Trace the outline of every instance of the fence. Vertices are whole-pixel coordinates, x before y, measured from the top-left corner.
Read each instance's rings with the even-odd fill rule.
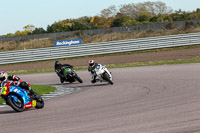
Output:
[[[154,29],[152,30],[161,29],[165,29],[167,23],[155,23],[151,24],[148,24],[138,25],[126,27],[118,27],[110,28],[100,29],[84,30],[82,31],[82,35],[87,35],[102,34],[106,33],[121,32],[129,31],[140,30],[147,30]],[[23,36],[5,37],[0,37],[0,42],[16,41],[20,41],[33,39],[48,38],[55,38],[66,37],[73,36],[77,35],[79,31],[70,31],[72,32],[67,32],[51,33],[41,34],[29,35]],[[186,24],[186,22],[190,22],[195,25],[200,23],[200,20],[192,20],[188,21],[181,21],[173,22],[173,23],[175,27],[184,27]]]
[[[0,64],[7,64],[25,62],[36,61],[54,59],[73,57],[84,56],[92,55],[105,54],[111,53],[124,52],[142,50],[170,47],[178,46],[191,45],[200,44],[200,33],[192,33],[188,34],[183,34],[175,35],[163,36],[155,37],[143,38],[126,40],[98,43],[84,44],[76,46],[71,46],[53,47],[36,49],[24,50],[14,51],[4,52],[0,52],[0,58],[1,56]]]

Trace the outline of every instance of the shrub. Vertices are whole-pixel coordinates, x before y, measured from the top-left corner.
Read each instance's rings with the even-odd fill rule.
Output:
[[[167,23],[165,26],[166,29],[174,29],[175,27],[176,26],[172,23]]]

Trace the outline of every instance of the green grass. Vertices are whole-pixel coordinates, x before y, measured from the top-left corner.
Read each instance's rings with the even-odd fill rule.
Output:
[[[109,68],[114,68],[129,67],[146,66],[162,65],[171,64],[178,64],[195,63],[200,63],[200,58],[192,58],[190,59],[184,59],[172,60],[162,61],[158,61],[142,62],[129,63],[125,64],[114,64],[106,65],[108,69]],[[7,72],[10,74],[20,74],[37,73],[50,72],[54,72],[54,69],[45,69],[47,70],[43,69],[35,69],[31,70],[27,70],[13,71],[11,71]],[[87,70],[87,66],[82,66],[84,67],[74,67],[74,70]]]
[[[56,87],[44,85],[31,85],[32,88],[36,93],[40,95],[47,94],[56,90]],[[0,98],[0,104],[5,103],[4,99]]]
[[[179,64],[195,63],[200,63],[200,58],[194,58],[190,59],[184,59],[172,60],[162,61],[158,61],[142,62],[131,63],[123,64],[115,64],[107,65],[108,68],[115,68],[130,67],[145,66],[151,66],[160,65]]]
[[[23,74],[38,73],[42,73],[51,72],[55,72],[53,68],[51,69],[38,69],[26,70],[12,71],[8,71],[6,72],[10,75],[15,74],[13,75],[19,74]],[[86,70],[87,68],[87,66],[82,66],[84,67],[74,67],[74,70]]]
[[[56,90],[56,87],[45,85],[31,85],[32,89],[38,94],[40,95],[47,94]]]

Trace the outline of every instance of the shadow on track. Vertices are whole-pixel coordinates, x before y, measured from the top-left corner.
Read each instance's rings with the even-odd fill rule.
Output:
[[[33,111],[38,109],[32,108],[26,109],[21,112],[17,112],[11,108],[8,110],[0,111],[0,115],[3,114],[9,114],[16,113],[20,113],[28,111]]]
[[[87,86],[87,88],[99,86],[106,86],[110,84],[91,84],[89,85],[79,85],[75,87],[86,88]],[[70,87],[72,87],[71,85]]]
[[[7,110],[5,111],[0,111],[0,114],[6,114],[17,113],[16,111],[12,110]]]
[[[55,86],[53,85],[65,86],[65,85],[72,88],[84,88],[88,87],[91,88],[89,87],[102,86],[106,86],[111,84],[105,83],[100,83],[102,84],[95,83],[97,84],[91,84],[85,85],[78,83],[61,83],[63,84],[59,83],[57,84],[49,84],[47,85],[51,85]],[[76,85],[77,86],[72,86],[72,85]]]
[[[51,84],[46,84],[49,85],[71,85],[76,84],[74,85],[78,84],[82,84],[77,82],[75,83],[63,83]]]
[[[93,84],[85,85],[78,83],[59,83],[57,84],[46,84],[49,85],[58,85],[62,86],[60,85],[65,86],[66,84],[66,86],[74,88],[75,87],[84,87],[82,88],[87,87],[91,87],[100,86],[104,86],[111,85],[107,83],[103,83],[97,84],[99,83]],[[73,85],[78,85],[76,86],[71,86]]]

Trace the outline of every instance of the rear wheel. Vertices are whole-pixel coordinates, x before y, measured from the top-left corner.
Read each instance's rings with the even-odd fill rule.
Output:
[[[83,83],[82,79],[76,74],[74,77],[79,83]]]
[[[108,81],[112,86],[113,84],[112,80],[110,80],[110,76],[106,73],[104,73],[104,78],[107,82]]]
[[[36,101],[36,107],[34,108],[39,109],[44,107],[44,101],[40,95],[39,97]]]
[[[10,105],[15,111],[19,112],[22,112],[24,109],[24,105],[23,100],[20,96],[13,94],[9,96],[7,100],[9,106]]]

